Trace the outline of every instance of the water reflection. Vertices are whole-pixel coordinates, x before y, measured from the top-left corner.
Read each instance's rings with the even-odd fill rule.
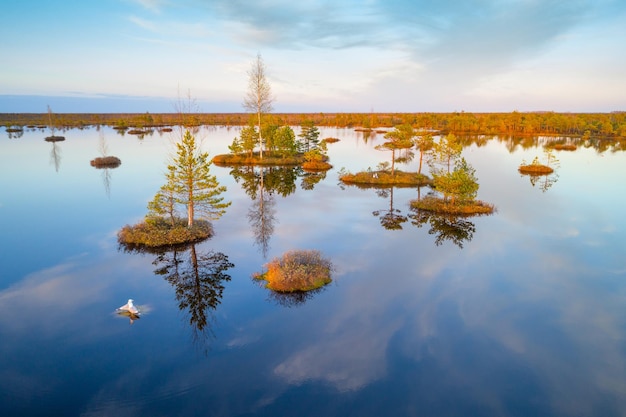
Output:
[[[558,181],[559,175],[555,173],[539,175],[534,175],[530,174],[520,173],[521,177],[529,177],[530,183],[533,187],[537,186],[541,191],[545,193],[549,189]]]
[[[55,172],[59,172],[62,157],[61,154],[61,148],[58,146],[56,141],[51,141],[52,149],[51,147],[50,156],[50,164],[54,166],[55,170]]]
[[[266,259],[269,248],[269,242],[274,231],[275,223],[277,222],[275,205],[276,205],[275,195],[286,197],[294,193],[297,189],[296,180],[302,176],[301,188],[305,190],[313,190],[316,184],[325,178],[326,173],[306,172],[299,167],[287,166],[231,166],[230,174],[252,200],[252,204],[249,208],[247,216],[255,238],[255,242]]]
[[[318,294],[326,290],[326,286],[313,290],[305,291],[281,292],[269,290],[269,299],[279,305],[283,307],[292,308],[301,306],[313,298]]]
[[[476,230],[475,224],[468,220],[468,217],[439,214],[433,212],[411,207],[409,217],[413,225],[419,228],[427,224],[430,226],[428,233],[435,236],[435,245],[440,246],[447,241],[451,242],[462,249],[465,242],[471,241]]]
[[[224,284],[232,278],[225,272],[234,266],[224,253],[211,251],[205,252],[198,252],[195,243],[184,249],[159,252],[153,262],[156,267],[154,274],[161,276],[174,287],[179,310],[186,312],[192,331],[194,341],[202,345],[213,334],[211,328],[214,312],[221,301],[224,289]]]
[[[9,139],[17,139],[22,137],[24,133],[24,130],[21,128],[7,128],[6,130]]]
[[[383,227],[388,230],[402,230],[402,224],[406,222],[408,218],[402,214],[400,210],[394,207],[394,201],[393,196],[394,186],[376,189],[376,194],[382,198],[389,198],[389,207],[382,210],[377,210],[373,212],[373,216],[380,216],[380,222]]]

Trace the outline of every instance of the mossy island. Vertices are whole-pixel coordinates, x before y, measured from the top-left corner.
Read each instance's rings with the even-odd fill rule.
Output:
[[[118,168],[121,164],[121,160],[114,156],[105,156],[103,157],[97,157],[90,161],[90,165],[96,168]]]
[[[486,215],[493,214],[495,210],[494,206],[479,200],[463,201],[454,201],[447,199],[432,196],[428,196],[417,200],[412,200],[410,203],[411,208],[432,212],[437,214],[441,214],[467,217],[479,215]]]
[[[190,228],[188,225],[188,220],[184,218],[175,218],[173,222],[161,217],[148,217],[144,221],[134,225],[126,225],[117,234],[118,242],[122,245],[130,249],[136,249],[147,248],[152,249],[169,248],[192,243],[197,243],[205,240],[213,235],[213,228],[209,221],[201,220],[195,220]]]
[[[165,248],[200,242],[212,236],[213,230],[210,221],[219,219],[231,203],[225,201],[220,195],[226,191],[226,187],[220,185],[215,176],[210,174],[210,164],[207,152],[201,152],[198,148],[194,137],[189,131],[185,131],[182,141],[176,144],[177,153],[167,168],[166,181],[148,204],[148,212],[143,221],[137,224],[124,226],[118,233],[118,242],[123,246],[134,249],[149,248]],[[184,210],[186,216],[179,213]]]
[[[239,136],[234,138],[229,148],[230,153],[215,155],[211,162],[219,166],[255,165],[268,166],[300,166],[307,171],[323,171],[333,168],[328,162],[327,149],[327,141],[319,141],[319,129],[310,121],[305,121],[300,127],[301,131],[297,138],[291,126],[280,126],[274,125],[256,126],[251,119],[249,124],[242,128]]]
[[[341,173],[339,178],[344,184],[386,186],[422,186],[431,184],[432,180],[428,176],[415,172],[407,172],[396,170],[392,173],[386,170],[377,170],[375,171],[369,170],[353,174],[348,172]]]
[[[267,271],[260,273],[253,274],[253,279],[266,281],[266,288],[281,293],[306,292],[317,290],[332,282],[331,273],[333,268],[330,260],[324,258],[320,252],[316,250],[293,250],[285,253],[282,257],[274,259],[265,265]]]
[[[306,161],[303,154],[291,154],[283,152],[269,151],[265,151],[261,157],[260,152],[250,152],[223,154],[218,154],[212,158],[212,163],[219,166],[244,165],[261,165],[284,166],[296,166],[301,165]]]
[[[44,140],[48,142],[55,142],[64,141],[65,139],[65,137],[64,136],[53,135],[46,137]]]
[[[573,144],[555,144],[550,146],[552,149],[566,151],[573,151],[577,150],[577,146]]]
[[[536,175],[546,175],[554,172],[554,169],[548,166],[540,164],[529,164],[527,165],[521,165],[518,167],[518,171],[523,174]]]

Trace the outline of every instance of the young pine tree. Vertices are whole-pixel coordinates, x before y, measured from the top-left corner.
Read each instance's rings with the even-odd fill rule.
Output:
[[[224,202],[224,198],[219,195],[226,191],[226,186],[220,186],[215,176],[210,174],[210,167],[211,163],[208,153],[199,151],[196,144],[195,138],[190,132],[186,130],[181,143],[177,143],[177,153],[168,167],[167,184],[163,186],[149,206],[150,212],[168,214],[172,220],[174,216],[174,207],[172,202],[186,206],[188,227],[192,227],[196,216],[209,220],[215,220],[225,213],[225,209],[232,203]]]

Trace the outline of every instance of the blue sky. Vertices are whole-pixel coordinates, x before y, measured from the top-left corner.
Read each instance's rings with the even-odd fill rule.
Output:
[[[3,4],[0,31],[0,112],[45,112],[49,103],[55,112],[171,112],[178,96],[189,92],[203,112],[241,112],[249,68],[257,53],[264,58],[275,99],[275,112],[371,112],[528,111],[545,110],[583,112],[626,110],[626,3],[622,0],[371,0],[356,1],[296,0],[141,0],[61,1],[9,0]]]

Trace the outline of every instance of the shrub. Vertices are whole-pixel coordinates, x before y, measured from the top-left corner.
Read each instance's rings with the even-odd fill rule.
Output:
[[[523,174],[531,174],[538,175],[549,174],[555,171],[550,167],[540,164],[531,164],[529,165],[519,165],[518,171]]]
[[[265,280],[267,282],[266,287],[277,292],[286,292],[309,291],[321,288],[332,281],[331,277],[332,265],[328,259],[323,258],[320,252],[316,250],[296,250],[287,252],[280,258],[275,258],[266,265],[267,271],[263,273],[253,275],[255,279]]]

